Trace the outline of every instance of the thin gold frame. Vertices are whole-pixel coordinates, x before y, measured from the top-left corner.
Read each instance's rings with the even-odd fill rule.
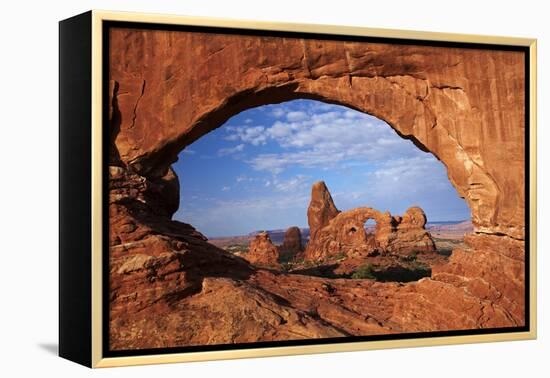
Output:
[[[537,334],[536,315],[536,201],[537,197],[536,158],[536,106],[537,100],[536,77],[537,39],[477,35],[442,33],[328,25],[283,23],[153,14],[103,11],[93,10],[92,16],[92,216],[92,367],[107,367],[244,358],[382,349],[505,341],[536,339]],[[176,353],[167,354],[104,358],[102,348],[102,236],[102,202],[103,198],[102,145],[102,29],[103,21],[119,21],[164,24],[235,28],[256,30],[319,33],[336,35],[361,36],[470,43],[510,45],[528,47],[530,56],[530,106],[529,110],[530,130],[530,248],[529,252],[530,272],[530,331],[479,335],[452,336],[380,341],[354,342],[338,344],[325,344],[200,352]]]

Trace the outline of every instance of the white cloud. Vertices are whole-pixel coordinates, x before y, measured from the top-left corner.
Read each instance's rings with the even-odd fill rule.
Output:
[[[342,153],[328,155],[321,151],[310,150],[312,151],[303,151],[279,154],[261,154],[248,161],[255,170],[262,171],[268,171],[274,174],[278,174],[284,171],[288,167],[297,165],[308,168],[317,167],[330,167],[341,161],[344,157]]]
[[[237,134],[232,134],[227,136],[223,139],[230,141],[236,141],[240,139],[240,136]]]
[[[442,163],[430,155],[406,159],[402,158],[389,160],[382,165],[376,170],[368,175],[369,181],[373,186],[372,188],[374,193],[386,196],[392,193],[403,192],[414,193],[430,191],[437,191],[448,187],[450,183],[446,178],[446,170]]]
[[[463,204],[450,187],[445,168],[433,155],[422,152],[410,141],[403,139],[386,123],[376,118],[347,108],[316,102],[291,105],[284,104],[262,107],[263,114],[271,116],[270,121],[262,120],[266,126],[255,125],[252,118],[245,119],[240,126],[228,125],[222,129],[224,139],[233,141],[236,146],[219,150],[218,156],[231,155],[238,158],[254,170],[243,171],[230,186],[218,186],[226,193],[223,200],[215,195],[207,201],[201,192],[201,206],[195,206],[197,201],[182,202],[182,208],[178,213],[179,218],[196,226],[208,235],[241,234],[260,229],[271,229],[306,224],[311,185],[315,178],[326,180],[338,208],[344,210],[360,206],[371,206],[382,211],[389,210],[393,215],[402,214],[409,206],[420,205],[432,219],[455,219],[464,212]],[[280,147],[275,150],[271,148],[275,143]]]
[[[244,144],[240,144],[238,145],[233,147],[227,148],[223,148],[218,151],[218,156],[224,156],[233,154],[238,152],[242,152],[244,149],[245,145]]]
[[[311,178],[307,176],[303,175],[297,175],[293,177],[285,180],[274,179],[273,183],[276,190],[283,192],[295,192],[301,190],[307,189],[311,184]]]
[[[266,130],[266,131],[270,138],[277,140],[284,138],[286,138],[292,135],[293,131],[292,125],[278,121],[277,121],[273,124],[274,125]]]
[[[444,166],[431,155],[426,155],[410,158],[403,158],[391,159],[377,165],[375,169],[364,174],[365,179],[362,185],[363,189],[357,189],[357,185],[351,190],[332,193],[337,206],[342,209],[346,209],[361,206],[372,206],[382,211],[389,210],[395,215],[404,212],[409,206],[418,205],[436,214],[442,209],[434,208],[433,204],[436,199],[445,198],[449,203],[441,203],[440,207],[445,207],[451,203],[456,204],[460,202],[446,177],[447,172]]]
[[[314,102],[310,102],[309,105],[309,109],[316,112],[319,111],[329,111],[334,109],[335,107],[335,105],[334,104],[326,103],[320,101],[316,101]]]
[[[410,206],[421,206],[431,220],[466,219],[469,211],[450,189],[450,183],[446,178],[446,171],[444,166],[434,158],[427,155],[411,158],[401,158],[391,159],[376,165],[375,169],[355,176],[357,185],[351,186],[343,186],[339,190],[327,183],[337,206],[341,211],[361,206],[373,207],[381,211],[389,210],[393,215],[402,215]],[[260,229],[272,229],[307,224],[307,207],[310,200],[310,189],[313,179],[305,175],[298,175],[283,179],[278,178],[264,179],[261,183],[270,191],[259,191],[244,198],[228,199],[211,198],[209,206],[193,207],[193,202],[183,202],[178,218],[190,223],[208,235],[230,235],[243,234]]]
[[[262,145],[267,142],[268,136],[265,132],[265,126],[250,126],[239,127],[227,126],[226,130],[233,133],[224,138],[231,141],[240,140],[243,142],[249,143],[255,146]]]
[[[305,120],[308,116],[305,112],[301,111],[291,111],[286,114],[286,116],[287,120],[291,122],[301,121]]]
[[[382,137],[377,140],[377,143],[381,146],[387,147],[392,146],[396,146],[403,142],[402,141],[401,139],[391,138],[386,137]]]
[[[196,153],[196,151],[189,149],[184,149],[182,152],[185,154],[192,155]]]
[[[276,107],[272,110],[271,114],[277,118],[280,118],[284,116],[285,114],[285,110],[281,107]]]
[[[263,229],[273,229],[297,225],[306,227],[307,223],[306,211],[309,200],[309,192],[289,196],[287,192],[267,196],[251,197],[244,199],[222,200],[213,200],[212,206],[194,209],[187,204],[179,212],[178,219],[191,224],[199,230],[209,236],[233,235],[246,234],[253,231]],[[296,219],[301,219],[300,223],[296,223]]]
[[[378,162],[397,157],[413,157],[425,154],[410,142],[399,137],[391,127],[381,120],[363,113],[342,107],[333,105],[313,103],[309,106],[296,111],[281,107],[274,108],[272,112],[277,111],[278,119],[269,127],[260,126],[248,127],[228,127],[229,134],[226,139],[236,140],[256,146],[265,144],[271,139],[287,151],[279,153],[261,154],[247,160],[254,169],[279,174],[292,165],[322,168],[353,165],[359,162],[367,163]]]

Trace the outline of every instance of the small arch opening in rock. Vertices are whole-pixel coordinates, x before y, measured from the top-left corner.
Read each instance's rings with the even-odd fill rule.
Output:
[[[173,167],[180,180],[180,206],[174,218],[194,226],[214,244],[259,266],[301,274],[351,278],[364,264],[371,264],[380,280],[408,281],[410,277],[405,271],[415,264],[429,264],[445,257],[446,249],[440,255],[437,237],[433,253],[425,246],[399,246],[399,238],[405,238],[416,219],[402,223],[410,206],[420,206],[438,233],[446,232],[459,222],[469,221],[470,211],[449,181],[443,164],[432,155],[421,150],[411,141],[401,138],[385,121],[346,107],[312,100],[295,100],[251,108],[232,117],[220,127],[201,137],[182,151]],[[341,225],[342,238],[313,234],[311,210],[316,184],[322,181],[326,188],[321,200],[330,200],[316,227],[315,232],[325,232],[334,215],[362,208],[372,208],[372,212]],[[452,249],[460,245],[465,228],[455,234]],[[314,244],[323,239],[323,248]],[[448,222],[439,224],[433,220]]]
[[[372,232],[374,232],[374,227],[376,226],[376,222],[374,218],[370,218],[364,222],[364,226],[365,230]]]
[[[363,227],[367,235],[367,236],[371,236],[373,237],[376,231],[376,226],[377,224],[375,220],[376,219],[370,218],[366,221],[365,220]]]
[[[377,253],[376,240],[375,236],[377,223],[376,223],[375,219],[371,218],[370,218],[365,222],[364,223],[363,228],[364,228],[366,236],[366,241],[365,243],[367,247],[368,248],[373,250],[373,253]]]

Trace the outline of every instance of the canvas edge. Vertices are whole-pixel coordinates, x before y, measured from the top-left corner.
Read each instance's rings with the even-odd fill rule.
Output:
[[[58,280],[58,355],[63,358],[90,367],[91,359],[91,274],[89,259],[91,254],[91,154],[90,130],[91,126],[91,109],[89,105],[91,92],[91,12],[86,12],[62,21],[58,23],[59,63],[58,131],[59,177],[58,209],[59,213]]]
[[[93,367],[97,367],[103,356],[103,302],[102,298],[103,288],[103,227],[102,223],[103,211],[103,130],[102,124],[103,119],[102,80],[103,71],[102,66],[103,55],[102,50],[102,26],[103,18],[100,13],[92,10],[92,97],[92,138],[92,207],[91,211],[92,217],[92,252],[91,256],[92,286],[91,300],[92,304],[92,327],[91,348],[92,354],[91,359]]]

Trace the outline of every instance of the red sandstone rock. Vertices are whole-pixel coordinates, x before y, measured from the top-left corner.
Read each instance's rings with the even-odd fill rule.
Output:
[[[397,254],[406,254],[424,252],[436,252],[435,244],[430,234],[425,230],[426,218],[424,211],[418,207],[410,207],[397,224],[395,235],[392,241],[388,245],[387,250]]]
[[[248,252],[243,256],[246,260],[255,265],[269,267],[279,267],[279,252],[276,246],[272,242],[267,232],[260,232],[250,241]]]
[[[284,236],[283,244],[279,248],[280,254],[285,255],[288,260],[302,253],[303,249],[301,232],[299,228],[294,226],[287,229]]]
[[[524,56],[522,52],[301,39],[161,31],[114,28],[110,35],[110,180],[109,184],[110,244],[110,345],[114,350],[387,333],[516,326],[525,324],[524,162]],[[402,136],[434,155],[446,165],[450,181],[471,208],[474,233],[466,239],[467,248],[454,251],[449,263],[433,269],[432,278],[404,285],[366,280],[330,279],[270,272],[256,268],[208,243],[193,226],[169,220],[179,204],[179,183],[170,166],[183,148],[218,126],[234,114],[254,106],[297,98],[306,97],[349,106],[387,121]],[[317,234],[332,221],[345,223],[366,214],[344,214],[341,219],[325,186],[318,184],[312,195],[314,212],[308,214],[312,234]],[[380,213],[378,222],[387,229],[378,233],[377,243],[390,246],[393,229],[411,236],[409,224],[419,224],[417,215],[412,212],[401,219]],[[343,238],[351,244],[364,241],[360,234]]]
[[[331,194],[323,181],[320,181],[313,184],[311,194],[311,200],[307,212],[308,221],[310,232],[310,239],[315,238],[319,230],[326,226],[333,218],[337,216],[339,212],[335,206]]]
[[[305,253],[305,259],[319,261],[342,254],[349,257],[366,256],[374,252],[389,253],[401,255],[423,252],[436,252],[435,245],[431,236],[425,229],[426,217],[422,209],[418,207],[409,208],[403,217],[392,217],[389,212],[382,213],[372,208],[363,207],[341,212],[337,210],[333,202],[329,190],[323,182],[314,184],[311,203],[308,209],[308,218],[316,221],[323,218],[327,208],[331,208],[336,215],[324,223],[324,226],[316,228],[316,232],[311,234]],[[374,235],[367,235],[364,223],[370,219],[376,220],[376,225]],[[323,197],[318,195],[319,187],[322,188]],[[316,198],[312,198],[315,192]]]
[[[224,122],[233,115],[254,106],[305,97],[346,105],[385,120],[401,135],[438,157],[447,167],[450,180],[471,207],[473,224],[483,232],[504,234],[523,239],[524,217],[524,56],[522,52],[388,44],[263,37],[170,31],[142,31],[122,28],[111,31],[109,58],[111,86],[112,121],[113,161],[120,161],[147,177],[162,175],[184,147]]]

